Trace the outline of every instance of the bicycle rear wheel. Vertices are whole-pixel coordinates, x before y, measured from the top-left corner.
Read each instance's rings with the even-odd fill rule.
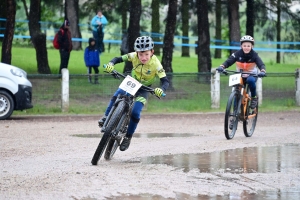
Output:
[[[224,126],[225,136],[228,140],[233,138],[237,129],[239,119],[238,119],[240,100],[240,96],[238,93],[234,92],[232,92],[229,97],[225,113],[225,121]]]
[[[105,131],[95,152],[91,162],[93,165],[97,165],[97,164],[103,153],[108,144],[108,143],[111,139],[111,134],[117,126],[124,111],[126,107],[125,103],[124,101],[120,101],[117,107],[111,117],[105,129]]]
[[[243,127],[244,135],[247,137],[251,137],[253,135],[256,125],[258,114],[258,104],[255,109],[251,109],[250,106],[250,101],[248,101],[245,117],[247,118],[243,121]],[[250,95],[249,92],[248,94]]]

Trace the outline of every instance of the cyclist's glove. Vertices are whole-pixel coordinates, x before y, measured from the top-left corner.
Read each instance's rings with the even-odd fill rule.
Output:
[[[224,67],[223,66],[219,66],[216,70],[220,73],[222,73],[224,71]]]
[[[111,73],[114,69],[114,64],[110,62],[106,65],[105,71],[109,73]]]
[[[163,94],[163,90],[160,88],[156,88],[155,87],[154,92],[156,96],[161,97]]]
[[[265,77],[266,75],[267,74],[263,71],[261,71],[258,75],[258,77]]]

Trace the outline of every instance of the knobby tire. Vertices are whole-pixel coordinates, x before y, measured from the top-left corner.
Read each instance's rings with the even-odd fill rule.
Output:
[[[118,104],[111,117],[110,120],[105,129],[105,131],[95,152],[91,162],[93,165],[97,165],[97,164],[101,157],[107,145],[110,140],[112,131],[116,128],[123,113],[125,109],[125,105],[126,106],[124,101],[120,101]]]
[[[243,127],[244,135],[247,137],[251,137],[253,135],[256,125],[258,114],[258,103],[255,109],[251,109],[250,104],[251,106],[251,101],[248,101],[247,105],[246,114],[245,113],[246,118],[243,122]],[[249,87],[247,90],[248,95],[250,96]]]
[[[228,100],[225,113],[225,117],[224,128],[225,136],[228,140],[233,138],[237,129],[239,117],[238,114],[239,114],[240,100],[240,95],[236,92],[232,92],[229,97]],[[233,121],[233,126],[232,130],[229,128],[230,122],[232,119]]]
[[[121,141],[118,141],[115,139],[111,137],[111,138],[107,146],[104,156],[105,159],[108,160],[112,159],[112,158],[116,151],[119,146],[119,142]],[[121,130],[125,135],[124,129],[128,124],[129,122],[129,118],[126,111],[124,111],[116,129],[114,130],[118,133],[120,133]],[[125,130],[126,132],[127,130],[127,129]]]

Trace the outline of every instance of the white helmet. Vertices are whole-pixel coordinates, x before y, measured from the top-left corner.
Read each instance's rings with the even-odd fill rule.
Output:
[[[254,44],[254,38],[249,35],[247,35],[243,36],[240,40],[241,45],[243,42],[251,42],[253,46]]]
[[[138,37],[135,42],[134,45],[134,50],[137,51],[145,51],[150,50],[154,48],[154,43],[151,37],[147,36],[141,36],[143,37]]]

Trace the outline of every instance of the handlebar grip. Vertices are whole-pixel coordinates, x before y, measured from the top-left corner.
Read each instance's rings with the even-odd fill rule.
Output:
[[[162,97],[165,97],[167,95],[164,93],[163,92]]]
[[[106,64],[103,64],[103,68],[106,68]]]

